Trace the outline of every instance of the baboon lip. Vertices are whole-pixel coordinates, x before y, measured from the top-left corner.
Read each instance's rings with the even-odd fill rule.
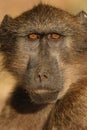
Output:
[[[43,93],[50,93],[52,91],[45,89],[37,89],[39,90],[35,90],[34,92],[39,94],[40,92],[40,94]]]
[[[38,89],[30,91],[33,93],[40,94],[53,93],[57,91],[53,91],[49,89]]]

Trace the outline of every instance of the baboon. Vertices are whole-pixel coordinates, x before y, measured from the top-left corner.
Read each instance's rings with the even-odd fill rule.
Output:
[[[15,18],[11,18],[10,16],[6,15],[3,20],[0,27],[0,87],[9,87],[9,95],[6,101],[3,109],[0,116],[0,130],[87,130],[87,14],[83,11],[76,15],[69,14],[69,13],[58,8],[43,4],[39,4],[32,9],[23,13]]]

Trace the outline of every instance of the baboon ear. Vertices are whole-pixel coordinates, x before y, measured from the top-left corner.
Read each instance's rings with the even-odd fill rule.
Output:
[[[77,16],[81,18],[81,19],[86,18],[87,20],[87,13],[84,11],[80,11],[82,12],[79,12]]]
[[[13,20],[10,16],[6,15],[5,15],[1,23],[1,27],[2,26],[8,25],[7,24],[12,22]]]
[[[84,11],[82,11],[78,13],[76,17],[81,21],[79,22],[84,22],[82,23],[87,22],[87,13]]]

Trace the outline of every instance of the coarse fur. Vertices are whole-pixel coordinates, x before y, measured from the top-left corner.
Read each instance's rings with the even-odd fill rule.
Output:
[[[87,130],[87,14],[83,11],[78,14],[79,15],[74,16],[60,9],[47,5],[39,4],[39,5],[30,10],[15,18],[14,19],[6,15],[3,20],[0,27],[0,87],[4,88],[8,87],[9,97],[4,93],[6,101],[5,105],[1,113],[0,118],[0,130]]]

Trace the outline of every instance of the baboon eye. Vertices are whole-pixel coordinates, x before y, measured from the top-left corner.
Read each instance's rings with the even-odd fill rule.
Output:
[[[50,33],[52,34],[48,34],[48,39],[52,39],[57,40],[59,39],[61,35],[56,33]]]
[[[28,37],[30,40],[34,40],[38,39],[38,34],[32,33],[33,34],[29,34]]]
[[[60,38],[60,35],[55,33],[53,33],[52,35],[51,33],[51,38],[56,40]]]

